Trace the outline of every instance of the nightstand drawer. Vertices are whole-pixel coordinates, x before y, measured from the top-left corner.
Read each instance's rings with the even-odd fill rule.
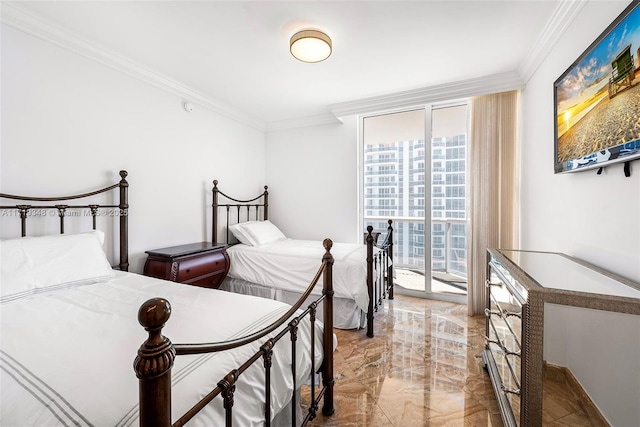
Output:
[[[221,285],[222,279],[223,281],[226,276],[224,269],[217,272],[207,276],[201,277],[191,281],[185,282],[184,283],[196,286],[211,288],[217,288]]]
[[[211,273],[225,270],[227,266],[227,262],[225,257],[226,253],[221,253],[212,253],[190,259],[180,261],[178,269],[177,282],[189,282],[202,276],[210,275]]]

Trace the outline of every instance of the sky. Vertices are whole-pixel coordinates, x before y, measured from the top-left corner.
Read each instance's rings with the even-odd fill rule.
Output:
[[[558,83],[557,90],[558,114],[562,114],[565,109],[588,99],[596,93],[602,86],[606,84],[611,74],[611,62],[627,45],[631,44],[631,53],[634,57],[636,68],[638,65],[637,50],[640,45],[640,5],[633,10],[606,35],[603,39],[589,47],[578,60],[567,71]]]

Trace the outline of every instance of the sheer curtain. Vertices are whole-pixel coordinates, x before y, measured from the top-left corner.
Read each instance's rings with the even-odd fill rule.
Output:
[[[468,306],[469,316],[483,313],[485,307],[486,249],[490,247],[501,248],[519,248],[519,190],[518,109],[519,91],[512,91],[476,97],[471,100],[470,177],[470,228],[469,237]]]

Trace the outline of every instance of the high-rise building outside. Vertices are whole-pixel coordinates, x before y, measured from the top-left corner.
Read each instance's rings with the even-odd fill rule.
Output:
[[[428,185],[425,176],[426,147],[424,140],[409,140],[390,144],[364,145],[364,208],[365,226],[372,225],[375,230],[384,232],[388,224],[382,218],[394,218],[394,262],[396,267],[425,272],[425,210]],[[466,278],[467,272],[467,185],[466,181],[467,163],[467,139],[465,133],[450,137],[434,138],[430,145],[431,179],[431,221],[432,233],[431,252],[432,272],[440,271]]]

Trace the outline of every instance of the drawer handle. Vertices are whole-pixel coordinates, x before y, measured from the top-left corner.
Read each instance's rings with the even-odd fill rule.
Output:
[[[509,317],[511,316],[516,317],[521,319],[522,318],[521,313],[514,312],[510,312],[505,310],[503,313],[505,317]]]
[[[492,283],[487,279],[485,282],[485,284],[486,288],[493,287],[501,287],[504,285],[500,282],[501,283]]]
[[[487,344],[492,343],[498,345],[502,350],[502,346],[500,342],[495,340],[491,340],[489,337],[485,336],[484,337],[485,344]]]
[[[190,273],[191,270],[188,268],[187,270],[186,268],[186,273]]]
[[[512,389],[508,388],[503,385],[501,385],[501,388],[502,390],[505,394],[508,393],[514,394],[520,396],[521,394],[521,390],[519,389]]]
[[[511,351],[507,349],[501,341],[491,340],[489,337],[485,336],[484,337],[485,344],[490,344],[490,343],[494,344],[498,346],[505,356],[511,355],[514,356],[521,357],[521,353],[520,351],[516,352]]]
[[[486,317],[491,317],[489,316],[494,315],[500,318],[507,318],[511,316],[513,317],[517,317],[521,319],[521,314],[519,313],[507,311],[506,310],[500,311],[492,311],[486,308],[485,308],[484,312]]]

